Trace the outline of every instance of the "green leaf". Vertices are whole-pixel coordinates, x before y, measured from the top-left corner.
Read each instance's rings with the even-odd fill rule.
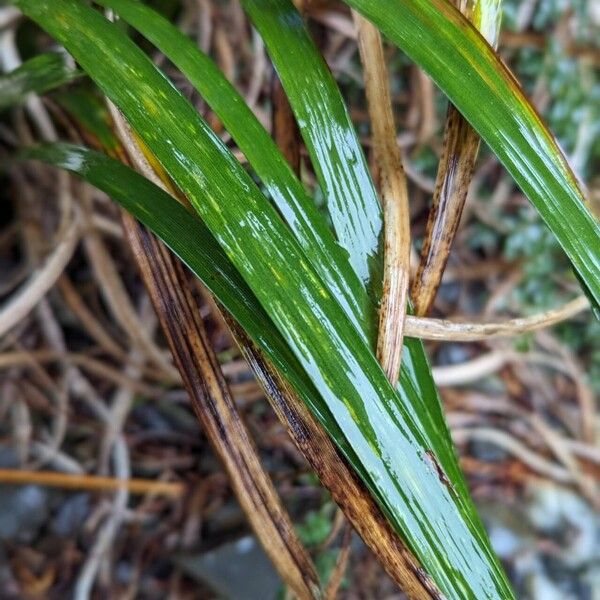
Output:
[[[154,10],[134,0],[98,0],[98,4],[113,9],[125,21],[150,41],[181,70],[215,112],[257,174],[313,266],[360,330],[371,336],[375,334],[376,323],[374,307],[363,291],[363,285],[353,272],[346,253],[336,242],[326,222],[269,134],[255,116],[243,98],[224,76],[211,59],[198,49],[194,43]]]
[[[160,237],[220,301],[223,305],[253,337],[270,358],[294,385],[314,414],[320,414],[321,421],[330,435],[345,444],[344,438],[318,393],[252,293],[203,223],[167,194],[121,163],[102,154],[83,147],[60,143],[27,149],[19,153],[18,158],[39,160],[76,174],[103,191]],[[55,98],[106,151],[112,156],[120,156],[121,147],[108,123],[108,111],[95,95],[84,90],[79,90],[64,97]],[[348,445],[344,453],[348,458],[354,454]],[[355,459],[348,459],[360,471],[360,463]],[[201,245],[193,245],[192,241],[203,240]]]
[[[425,70],[472,125],[504,165],[535,206],[561,245],[596,302],[600,302],[600,223],[591,212],[577,180],[555,140],[523,93],[515,78],[475,28],[447,0],[344,0],[368,18],[393,42]]]
[[[356,257],[353,263],[356,273],[361,276],[376,304],[379,303],[381,282],[380,247],[383,216],[357,136],[336,83],[310,37],[297,10],[289,0],[243,0],[242,4],[262,36],[280,77],[308,148],[321,185],[330,195],[330,205],[339,206],[337,233],[339,238],[343,231],[350,240],[363,240],[353,251],[350,244],[346,246]],[[412,406],[420,413],[424,434],[437,455],[450,480],[467,495],[467,490],[457,462],[453,446],[422,342],[404,338],[404,355],[398,392],[412,398]],[[370,281],[364,277],[363,263],[373,266]],[[372,348],[377,343],[373,335]],[[371,252],[360,249],[372,248]]]
[[[209,58],[176,28],[154,11],[135,0],[99,0],[97,3],[115,10],[121,18],[147,38],[178,67],[215,111],[263,182],[308,258],[359,330],[363,328],[371,346],[375,348],[377,317],[376,310],[369,298],[365,284],[350,267],[347,255],[339,248],[323,217],[316,209],[273,141],[241,97]],[[424,433],[454,485],[466,490],[423,347],[419,340],[406,340],[405,352],[407,359],[402,369],[401,387],[410,390],[409,396],[415,409],[423,415]],[[304,58],[304,77],[311,80],[314,88],[331,88],[313,112],[321,110],[326,117],[340,102],[339,90],[329,76],[322,85],[318,80],[323,74],[322,60],[312,45],[305,40],[302,50]],[[321,145],[322,162],[336,163],[343,148]],[[382,218],[379,204],[373,195],[374,202],[361,206],[364,213],[371,212],[378,221]],[[345,134],[354,149],[358,144],[353,129],[347,126]],[[371,246],[377,247],[379,233],[373,228]],[[285,70],[296,66],[281,62],[280,69]],[[292,96],[293,105],[301,103],[302,97]],[[354,235],[360,238],[361,232],[355,230]],[[308,128],[312,131],[316,125],[310,124]],[[333,135],[330,130],[323,138]],[[357,201],[364,201],[358,194]]]
[[[333,438],[346,445],[343,451],[351,464],[361,470],[361,465],[330,415],[319,394],[254,295],[203,223],[174,199],[152,183],[121,163],[103,154],[70,144],[58,143],[29,148],[20,152],[16,158],[38,160],[75,173],[106,193],[158,235],[208,288],[260,346],[296,389]]]
[[[122,163],[102,153],[68,143],[53,143],[25,149],[18,153],[16,160],[37,160],[71,172],[103,191],[157,235],[205,285],[291,383],[303,400],[317,417],[331,437],[339,441],[339,445],[345,445],[344,454],[358,472],[363,468],[328,410],[320,395],[256,298],[204,224],[170,195]],[[113,138],[111,146],[116,147],[119,143]]]
[[[38,160],[73,173],[103,191],[162,239],[218,299],[300,392],[303,398],[312,405],[316,413],[323,411],[322,420],[331,419],[316,390],[255,296],[216,241],[212,234],[198,217],[190,212],[175,199],[148,180],[120,162],[102,153],[68,143],[55,143],[30,148],[20,151],[16,158],[20,160]],[[337,437],[341,435],[332,422],[332,431]],[[111,145],[116,147],[117,143],[114,138]]]
[[[372,287],[372,294],[377,298],[378,288],[381,284],[382,238],[383,225],[380,205],[363,152],[341,94],[329,70],[310,37],[300,15],[291,2],[279,0],[241,0],[242,4],[263,40],[285,90],[310,156],[320,184],[325,195],[332,222],[339,242],[349,252],[351,264],[361,279]]]
[[[18,5],[62,43],[120,109],[195,208],[214,237],[257,298],[316,387],[362,466],[361,473],[393,523],[448,597],[512,597],[508,584],[479,528],[472,504],[442,478],[422,432],[421,416],[410,407],[400,403],[374,357],[372,351],[313,268],[276,211],[260,193],[253,181],[192,107],[125,35],[95,11],[75,0],[19,0]]]
[[[56,53],[45,53],[37,56],[27,61],[21,66],[9,73],[0,77],[0,110],[22,103],[31,92],[41,94],[71,81],[82,74],[78,71],[68,66],[65,60],[67,56]]]

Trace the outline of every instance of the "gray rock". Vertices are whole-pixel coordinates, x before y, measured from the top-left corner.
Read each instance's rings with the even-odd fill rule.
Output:
[[[51,522],[51,529],[54,534],[65,538],[74,535],[83,523],[90,511],[90,498],[88,493],[78,493],[67,497],[65,501],[61,503],[54,517]]]
[[[510,528],[499,526],[494,526],[490,528],[489,533],[490,541],[494,550],[500,559],[509,559],[518,551],[522,544],[522,540]]]
[[[275,598],[281,586],[281,581],[259,543],[253,536],[246,536],[234,542],[222,545],[214,550],[195,556],[181,556],[176,559],[177,564],[189,575],[212,587],[219,596],[233,600],[267,600]]]
[[[46,521],[48,514],[48,493],[44,488],[33,485],[23,486],[0,486],[0,540],[10,540],[22,542],[29,542],[34,538],[42,524]]]

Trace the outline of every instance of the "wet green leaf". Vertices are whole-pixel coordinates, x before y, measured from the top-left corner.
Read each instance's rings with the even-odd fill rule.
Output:
[[[0,77],[0,110],[23,102],[31,92],[41,94],[58,87],[73,80],[82,74],[66,64],[66,56],[58,53],[47,53],[32,58],[13,71]]]
[[[382,217],[380,205],[365,158],[341,94],[329,70],[310,37],[299,13],[291,2],[279,0],[242,0],[242,4],[262,38],[288,97],[327,203],[332,222],[339,242],[350,253],[350,261],[360,278],[371,287],[376,298],[381,284],[382,262]]]
[[[345,453],[350,445],[360,473],[394,524],[444,592],[451,597],[510,597],[510,591],[483,535],[468,497],[444,479],[424,432],[421,399],[415,404],[398,398],[379,367],[370,348],[313,267],[287,227],[236,160],[178,92],[124,34],[91,9],[76,0],[20,0],[19,5],[68,48],[99,86],[121,109],[135,129],[194,206],[220,247],[250,288],[320,394],[346,440],[336,440]],[[200,245],[198,237],[186,240],[192,247]]]
[[[215,112],[263,183],[268,194],[292,231],[311,263],[359,329],[372,337],[376,326],[375,309],[363,290],[364,285],[355,274],[348,260],[348,255],[337,243],[325,220],[269,134],[258,120],[243,98],[229,82],[210,58],[200,51],[194,43],[155,11],[135,0],[99,0],[98,4],[112,9],[125,21],[140,32],[173,62],[189,80]]]
[[[377,312],[367,293],[367,284],[358,278],[358,273],[351,268],[347,256],[336,243],[323,215],[319,213],[270,137],[239,94],[216,67],[212,61],[175,27],[144,5],[134,0],[100,0],[99,4],[114,9],[122,19],[139,31],[154,44],[181,70],[215,111],[260,177],[311,263],[321,276],[359,330],[363,329],[372,347],[375,347]],[[405,345],[406,360],[402,369],[399,394],[405,395],[422,416],[423,434],[439,458],[450,480],[467,493],[455,456],[427,359],[421,341],[406,339]],[[332,87],[315,109],[326,115],[333,110],[331,104],[340,100],[339,93],[331,77],[321,84],[319,80],[323,73],[322,60],[312,45],[305,40],[304,65],[304,77],[313,81],[314,87]],[[324,143],[320,150],[323,162],[335,162],[339,160],[340,147],[329,148]],[[379,221],[382,213],[377,201],[370,205],[362,204],[364,213],[372,212]],[[359,143],[352,128],[347,127],[344,134],[354,147]],[[373,228],[371,246],[377,247],[379,232]],[[280,69],[285,70],[295,65],[281,62]],[[292,104],[299,104],[302,98],[291,96]],[[273,43],[282,43],[282,39],[274,36]],[[353,234],[360,238],[361,232],[357,231]],[[330,132],[322,138],[332,137]]]
[[[517,81],[476,29],[447,0],[389,0],[384,3],[377,0],[344,0],[373,22],[384,34],[427,72],[477,131],[511,174],[516,182],[536,207],[570,259],[585,285],[596,301],[600,302],[600,225],[587,204],[577,180],[555,140],[523,93]]]
[[[108,194],[158,235],[207,286],[262,348],[289,380],[336,441],[340,442],[344,453],[360,472],[361,465],[330,415],[319,394],[256,298],[204,224],[174,199],[147,180],[119,162],[100,153],[68,144],[54,144],[25,150],[20,153],[19,158],[40,160],[75,173]]]

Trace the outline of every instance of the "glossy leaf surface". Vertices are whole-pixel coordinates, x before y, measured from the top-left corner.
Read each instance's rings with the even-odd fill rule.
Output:
[[[318,390],[368,476],[367,484],[376,494],[388,515],[444,592],[451,597],[510,597],[507,583],[479,529],[477,518],[468,500],[442,478],[421,432],[420,415],[410,406],[397,403],[397,398],[368,346],[314,270],[280,218],[243,169],[192,108],[137,47],[103,17],[76,0],[22,0],[17,4],[64,44],[105,93],[119,106],[134,128],[190,200],[239,273],[247,283]]]
[[[260,304],[203,223],[172,197],[125,165],[103,154],[70,144],[60,143],[31,148],[21,152],[18,158],[39,160],[74,173],[106,193],[158,235],[205,284],[266,353],[273,362],[299,392],[304,400],[335,440],[341,438],[339,430],[331,418],[319,395]],[[343,452],[354,465],[353,451],[348,447]]]
[[[350,120],[337,85],[311,39],[296,8],[289,0],[246,0],[243,4],[263,37],[267,48],[276,67],[309,149],[321,186],[328,189],[328,178],[339,178],[341,184],[329,187],[339,206],[348,206],[340,217],[349,238],[363,240],[361,247],[380,249],[382,230],[382,209],[374,190],[358,138]],[[453,446],[421,341],[405,338],[404,355],[408,357],[401,370],[399,394],[403,395],[403,390],[413,390],[413,404],[421,415],[424,434],[439,458],[450,480],[467,493],[456,459]],[[379,304],[382,273],[379,268],[381,256],[374,252],[364,254],[365,261],[376,267],[371,273],[371,280],[364,280],[369,293]],[[374,328],[370,326],[372,348],[376,348]],[[360,262],[353,262],[357,274],[361,276]],[[415,393],[416,389],[427,390],[428,394]],[[377,323],[377,316],[373,314],[372,323]]]
[[[158,235],[185,263],[193,272],[257,341],[270,358],[302,392],[303,399],[324,422],[328,418],[326,430],[343,444],[345,439],[330,416],[321,398],[255,297],[208,230],[195,214],[188,212],[183,205],[134,171],[115,159],[123,151],[108,122],[108,112],[95,95],[83,91],[65,98],[54,96],[78,122],[85,136],[90,138],[94,147],[102,147],[109,156],[75,145],[62,143],[31,148],[21,152],[19,156],[24,159],[31,158],[68,170],[102,190]],[[202,240],[200,245],[191,244],[190,240]],[[351,457],[353,451],[348,446],[346,454]]]
[[[302,392],[303,397],[316,399],[314,406],[317,411],[319,396],[281,336],[252,292],[202,221],[186,209],[175,199],[148,180],[120,162],[99,152],[67,143],[58,143],[29,148],[19,153],[18,160],[38,160],[73,173],[103,191],[162,239],[171,249],[210,290],[271,359]],[[325,412],[321,419],[328,418]]]
[[[278,149],[238,92],[230,84],[210,59],[176,28],[153,10],[134,0],[100,0],[99,4],[113,9],[129,24],[139,31],[165,54],[193,84],[215,111],[261,178],[306,254],[312,266],[316,269],[359,330],[363,329],[373,348],[375,344],[376,309],[368,296],[365,284],[350,267],[346,253],[340,250],[322,214],[318,212]],[[453,484],[466,490],[456,459],[422,343],[418,340],[407,340],[405,351],[410,357],[402,372],[402,384],[413,390],[427,390],[426,394],[412,393],[412,404],[422,401],[418,411],[422,414],[425,435],[438,456],[448,476]],[[321,84],[318,79],[322,74],[322,61],[311,45],[311,54],[305,56],[304,77],[311,80],[316,88]],[[338,156],[323,146],[322,151],[323,160],[335,162]],[[326,97],[339,98],[339,93],[333,81],[325,81],[323,85],[333,87]],[[379,221],[381,212],[378,202],[369,207]],[[373,230],[371,246],[377,246],[379,233]],[[328,113],[328,105],[321,105],[314,109]],[[358,144],[352,129],[348,128],[346,132]],[[299,104],[302,98],[294,96],[291,102]],[[288,67],[287,63],[279,65],[284,71]],[[362,234],[355,230],[354,235],[358,237]]]
[[[291,190],[296,194],[300,184],[288,168],[283,168],[279,151],[237,92],[208,58],[201,52],[179,31],[154,11],[134,0],[100,0],[99,4],[118,10],[118,14],[157,46],[190,80],[217,113],[257,171],[266,174],[266,180],[278,207],[284,215],[289,214],[289,205],[299,218],[287,221],[303,248],[315,242],[320,250],[306,255],[317,270],[319,257],[331,264],[335,277],[342,276],[348,281],[339,288],[337,282],[332,288],[345,294],[346,290],[355,296],[356,305],[372,311],[373,321],[376,321],[376,310],[369,299],[365,285],[347,265],[347,256],[341,254],[321,213],[305,209],[308,198],[290,196]],[[408,402],[421,417],[422,433],[437,456],[452,484],[467,496],[468,491],[458,463],[422,342],[417,339],[405,339],[404,353],[405,357],[400,376],[398,392],[403,402]],[[361,324],[373,347],[375,332],[367,315]],[[351,318],[353,302],[342,301],[342,306]],[[306,76],[319,77],[319,68],[309,74],[308,66],[319,61],[308,61]],[[98,136],[102,138],[105,128],[101,126]],[[77,106],[77,116],[81,114],[81,106]],[[328,431],[333,432],[334,426],[329,424]],[[324,257],[322,250],[331,252]]]
[[[364,283],[360,282],[347,262],[347,257],[338,247],[322,215],[318,213],[271,139],[237,92],[215,66],[213,62],[195,47],[189,39],[154,11],[138,2],[130,0],[100,0],[99,4],[112,8],[125,20],[155,44],[190,80],[216,112],[262,179],[291,228],[311,263],[315,267],[340,301],[347,314],[362,328],[374,345],[376,311],[368,297]],[[456,459],[422,343],[418,340],[407,340],[405,351],[410,357],[403,370],[401,380],[413,395],[412,404],[421,401],[420,411],[424,424],[424,433],[453,484],[466,490]],[[319,77],[320,69],[309,70],[310,63],[319,63],[316,59],[308,63],[305,76]],[[415,389],[426,389],[428,394],[416,394]],[[323,154],[329,161],[336,158]],[[373,245],[378,243],[374,236]]]
[[[445,0],[344,0],[368,18],[393,42],[425,70],[472,125],[504,165],[535,206],[556,237],[595,300],[600,302],[600,223],[594,216],[585,200],[578,182],[555,140],[523,93],[517,81],[486,41],[461,13]]]
[[[243,98],[229,82],[210,58],[200,51],[194,43],[154,10],[134,0],[101,0],[97,3],[112,9],[124,20],[148,39],[175,64],[190,81],[215,112],[261,180],[310,261],[359,329],[372,335],[374,309],[369,299],[362,291],[363,285],[354,273],[348,260],[348,255],[336,242],[325,220],[269,134],[255,116]]]
[[[41,94],[71,81],[80,75],[76,70],[68,66],[64,55],[56,53],[47,53],[32,58],[13,71],[0,77],[0,110],[24,101],[29,93],[33,92]]]
[[[289,99],[324,194],[338,241],[349,252],[351,264],[364,283],[372,281],[373,293],[377,296],[377,287],[381,285],[382,218],[380,205],[362,149],[340,92],[328,68],[315,46],[306,29],[301,16],[289,0],[242,0],[242,4],[263,40]]]

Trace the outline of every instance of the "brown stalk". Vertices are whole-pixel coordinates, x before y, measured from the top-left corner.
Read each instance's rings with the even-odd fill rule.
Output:
[[[243,354],[261,383],[274,410],[299,449],[354,528],[374,554],[390,576],[412,600],[439,599],[443,598],[442,594],[401,539],[396,534],[364,485],[346,461],[304,403],[280,376],[230,315],[223,314]]]
[[[407,336],[430,340],[465,342],[485,340],[514,336],[546,328],[571,318],[590,308],[590,304],[586,297],[582,295],[566,303],[560,307],[525,317],[519,317],[499,322],[485,323],[463,322],[438,319],[406,316],[405,331]]]
[[[380,172],[384,225],[384,271],[377,346],[377,357],[390,382],[395,386],[398,380],[402,355],[403,333],[408,291],[410,264],[410,222],[407,187],[400,151],[396,139],[396,131],[389,88],[388,76],[380,32],[368,21],[353,10],[353,17],[357,28],[359,49],[362,63],[371,125],[375,159]]]
[[[479,137],[454,106],[450,105],[447,116],[444,137],[443,149],[437,176],[431,209],[429,214],[419,267],[411,291],[415,314],[419,316],[425,315],[430,309],[440,284],[454,238],[458,228],[480,143]]]
[[[478,135],[452,104],[447,112],[442,153],[436,179],[431,208],[429,213],[419,267],[411,291],[415,314],[422,317],[428,313],[434,301],[461,218],[480,145],[480,140]],[[469,19],[471,3],[457,0],[455,4]]]
[[[175,497],[182,496],[185,487],[180,483],[139,479],[128,479],[124,480],[118,478],[87,475],[66,474],[61,472],[39,471],[26,471],[19,469],[0,469],[0,484],[32,484],[70,489],[97,491],[114,491],[125,487],[130,493],[139,494],[149,493]]]
[[[310,557],[298,538],[290,518],[282,505],[272,482],[264,470],[248,432],[239,415],[199,314],[199,308],[193,297],[182,265],[158,239],[124,211],[122,217],[127,238],[132,249],[138,266],[195,412],[216,454],[225,466],[234,492],[254,531],[283,580],[299,599],[319,598],[321,594],[319,580]],[[120,135],[128,150],[136,144],[121,117],[112,110]],[[142,173],[156,180],[156,175],[144,168]]]
[[[283,154],[295,173],[298,173],[300,169],[300,143],[299,145],[300,134],[289,102],[277,74],[273,71],[272,78],[271,91],[272,113],[272,133],[273,137]]]
[[[319,598],[319,582],[312,561],[298,539],[289,516],[281,504],[272,482],[263,469],[247,430],[240,418],[199,315],[199,309],[189,291],[189,284],[181,265],[157,239],[129,215],[123,214],[123,220],[129,242],[149,293],[195,412],[214,450],[225,466],[233,489],[251,525],[281,577],[300,599]]]

